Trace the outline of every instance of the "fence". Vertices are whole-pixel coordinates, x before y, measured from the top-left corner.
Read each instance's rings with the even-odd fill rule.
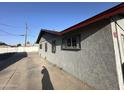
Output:
[[[0,53],[4,53],[17,52],[38,52],[38,46],[33,46],[31,47],[16,47],[10,48],[12,47],[4,48],[0,48]]]

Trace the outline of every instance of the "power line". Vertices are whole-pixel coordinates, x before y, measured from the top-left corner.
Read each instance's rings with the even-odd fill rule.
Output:
[[[1,31],[9,35],[16,36],[22,36],[22,34],[14,34],[1,29],[0,30]]]
[[[4,30],[1,30],[0,28],[0,31],[4,32],[6,34],[0,34],[0,36],[25,36],[25,34],[16,34],[10,33]],[[27,36],[35,38],[35,36],[30,34],[27,34]]]
[[[36,36],[29,34],[27,35],[31,37],[36,37]]]
[[[25,27],[26,27],[25,34],[17,34],[11,33],[7,31],[0,29],[0,31],[5,33],[7,35],[1,35],[0,33],[0,36],[9,36],[20,37],[21,36],[22,38],[22,35],[25,39],[25,45],[26,47],[27,40],[27,36],[34,38],[36,37],[33,35],[28,34],[28,28],[29,30],[28,25],[26,22]],[[15,27],[7,24],[1,24],[0,22],[0,25],[3,25],[9,27]]]
[[[20,37],[24,35],[17,35],[19,36],[7,34],[0,34],[0,36],[6,37],[7,36],[16,37]]]
[[[3,23],[0,23],[0,25],[7,27],[16,28],[21,28],[18,26],[16,26]]]

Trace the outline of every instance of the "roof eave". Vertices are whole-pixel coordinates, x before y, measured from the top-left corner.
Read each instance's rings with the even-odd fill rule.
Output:
[[[61,33],[64,34],[73,30],[86,26],[94,22],[101,20],[105,18],[108,18],[122,12],[123,10],[124,12],[124,3],[122,3],[112,8],[101,13],[86,20],[77,24],[62,31]]]

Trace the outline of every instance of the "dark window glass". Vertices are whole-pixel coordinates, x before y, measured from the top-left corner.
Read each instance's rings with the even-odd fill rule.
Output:
[[[81,43],[80,45],[81,39],[80,41],[81,35],[76,35],[72,37],[67,38],[69,37],[66,38],[66,37],[62,39],[62,49],[81,49]]]
[[[71,45],[71,38],[67,39],[67,46],[70,47]]]
[[[53,40],[52,43],[52,53],[55,53],[56,51],[56,40]]]
[[[77,38],[76,37],[72,37],[72,47],[76,48],[77,46]]]
[[[42,44],[40,44],[40,49],[42,49]]]
[[[47,52],[47,43],[45,43],[45,52]]]

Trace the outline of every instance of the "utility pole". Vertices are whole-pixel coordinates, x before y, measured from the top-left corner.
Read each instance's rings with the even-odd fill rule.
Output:
[[[27,32],[28,28],[27,23],[26,21],[26,27],[25,38],[25,46],[26,48],[27,40]]]

